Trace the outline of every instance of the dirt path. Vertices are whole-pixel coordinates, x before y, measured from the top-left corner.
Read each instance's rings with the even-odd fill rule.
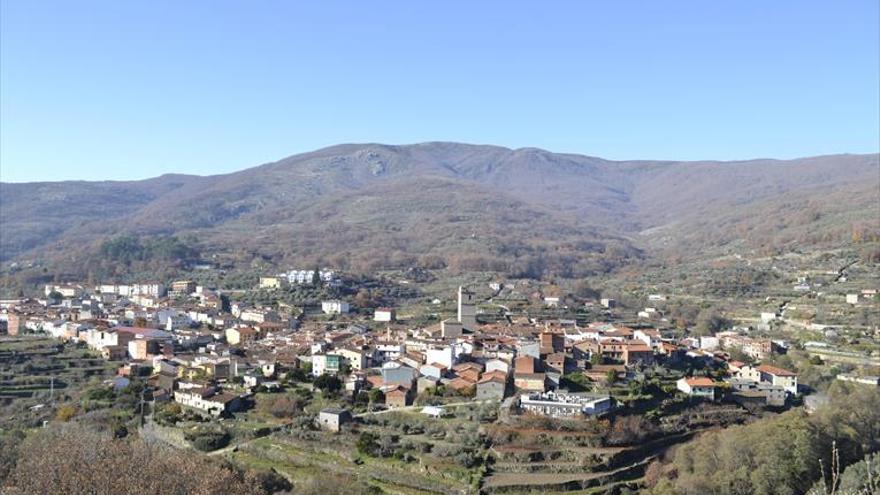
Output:
[[[560,485],[575,482],[584,482],[591,481],[607,477],[611,477],[636,468],[645,464],[654,458],[648,457],[640,462],[607,471],[599,471],[580,474],[558,473],[499,473],[489,476],[485,481],[482,487],[488,489],[513,486]]]
[[[427,406],[423,405],[413,405],[397,408],[387,409],[379,411],[360,413],[353,416],[356,417],[361,417],[372,416],[404,411],[411,411],[420,410]],[[476,405],[493,402],[493,400],[484,400],[482,401],[471,401],[442,404],[438,407],[454,407],[461,406]]]

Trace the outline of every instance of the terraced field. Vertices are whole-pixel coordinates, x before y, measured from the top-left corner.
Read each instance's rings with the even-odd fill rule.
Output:
[[[280,433],[257,439],[238,449],[220,455],[240,465],[260,469],[273,469],[289,479],[296,485],[312,483],[324,477],[343,478],[351,479],[352,483],[379,488],[383,493],[407,495],[470,493],[470,488],[466,477],[462,479],[461,469],[428,457],[417,463],[408,463],[392,459],[378,459],[357,456],[355,447],[349,443],[351,439],[343,435],[335,435],[319,432],[316,439],[298,439]]]
[[[634,450],[626,447],[588,447],[498,445],[489,450],[493,460],[490,474],[483,480],[482,490],[487,493],[528,493],[551,490],[562,492],[598,487],[623,480],[634,480],[641,476],[650,457],[645,457],[632,464],[622,465],[621,460],[631,456]]]
[[[497,473],[488,477],[483,485],[484,492],[493,493],[519,493],[531,491],[535,488],[558,490],[562,491],[582,489],[601,486],[609,482],[625,480],[634,481],[642,475],[647,464],[653,458],[647,458],[638,463],[610,470],[576,473],[548,473],[544,472],[524,473]]]
[[[675,435],[667,435],[636,446],[595,447],[550,445],[495,445],[489,451],[492,458],[491,470],[483,480],[481,488],[484,493],[526,494],[531,493],[609,493],[615,486],[624,485],[634,488],[638,486],[648,464],[669,447],[692,438],[698,430]],[[560,432],[546,431],[547,437],[559,436]]]
[[[16,425],[34,426],[51,416],[51,403],[66,400],[77,394],[80,389],[90,383],[100,381],[113,375],[118,364],[106,361],[92,352],[72,344],[63,344],[54,339],[42,336],[25,335],[21,336],[0,336],[0,423],[0,428],[7,428]]]

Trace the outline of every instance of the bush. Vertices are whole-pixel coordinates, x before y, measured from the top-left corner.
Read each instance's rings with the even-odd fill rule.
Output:
[[[196,449],[204,452],[208,452],[222,448],[228,445],[230,440],[230,437],[228,433],[224,431],[212,431],[202,431],[191,435],[188,439]]]
[[[174,426],[182,417],[182,409],[180,405],[176,403],[170,403],[157,407],[155,414],[154,415],[154,420],[161,425],[166,426]]]
[[[18,447],[19,453],[17,461],[7,475],[0,469],[0,476],[3,480],[2,493],[18,494],[61,493],[67,494],[130,493],[136,487],[138,493],[157,493],[167,494],[196,493],[206,495],[263,495],[269,493],[265,486],[276,486],[278,480],[266,480],[196,455],[154,444],[150,445],[138,438],[127,437],[119,439],[73,422],[38,430],[28,435]],[[7,446],[4,438],[4,454]]]
[[[62,405],[57,409],[56,414],[56,420],[64,422],[68,421],[75,416],[77,411],[75,407],[71,405]]]
[[[455,461],[460,465],[466,468],[471,468],[479,464],[480,459],[478,455],[473,451],[466,450],[459,453],[455,456]]]
[[[88,400],[95,401],[113,401],[116,399],[116,395],[111,387],[105,387],[101,387],[95,388],[89,390],[84,394],[84,398]]]
[[[356,444],[356,448],[361,455],[374,456],[378,449],[377,437],[375,434],[368,432],[363,432],[359,437]]]
[[[261,398],[258,402],[258,411],[264,412],[276,418],[291,418],[303,410],[303,404],[301,400],[295,397],[285,396]]]

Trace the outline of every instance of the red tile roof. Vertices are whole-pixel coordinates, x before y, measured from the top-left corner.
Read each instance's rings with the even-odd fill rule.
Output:
[[[460,378],[469,382],[474,383],[478,380],[480,373],[475,370],[468,369],[468,370],[461,371],[457,373],[458,378]]]
[[[714,386],[715,382],[711,379],[707,377],[693,377],[685,379],[686,383],[690,386],[698,386],[703,387]]]
[[[494,371],[490,372],[484,374],[479,381],[479,383],[484,383],[490,381],[494,381],[502,383],[506,383],[507,375],[503,372],[499,370]]]
[[[468,388],[474,385],[474,382],[467,381],[460,378],[456,378],[448,383],[447,386],[455,390],[463,390]]]

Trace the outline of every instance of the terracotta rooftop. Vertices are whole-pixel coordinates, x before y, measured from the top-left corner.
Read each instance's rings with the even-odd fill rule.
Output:
[[[711,379],[707,377],[693,377],[685,379],[686,383],[691,386],[714,386],[715,382]]]

